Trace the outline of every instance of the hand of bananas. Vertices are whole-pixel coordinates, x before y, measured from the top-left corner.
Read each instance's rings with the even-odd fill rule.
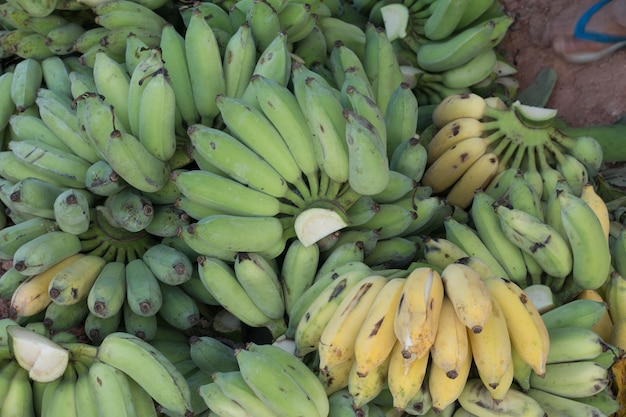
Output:
[[[66,414],[81,416],[242,416],[435,415],[610,415],[617,410],[610,369],[626,345],[622,332],[626,234],[592,183],[603,161],[601,143],[588,136],[572,138],[553,126],[556,110],[529,107],[515,101],[515,71],[495,49],[513,21],[495,0],[419,0],[409,3],[269,0],[180,3],[157,0],[129,1],[13,0],[0,4],[0,50],[4,70],[0,76],[0,258],[13,266],[0,277],[0,298],[10,300],[11,318],[0,319],[0,417]],[[431,125],[418,132],[418,106],[434,103]]]

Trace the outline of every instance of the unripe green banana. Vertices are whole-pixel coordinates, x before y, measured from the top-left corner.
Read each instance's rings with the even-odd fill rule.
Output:
[[[216,338],[209,336],[192,336],[189,341],[190,345],[190,354],[191,358],[202,371],[210,375],[216,372],[229,372],[238,370],[238,365],[235,357],[233,348]]]
[[[64,305],[52,303],[46,307],[44,321],[45,326],[53,332],[66,331],[71,329],[83,323],[89,311],[86,301],[84,299],[83,301],[69,305]]]
[[[573,194],[566,191],[558,192],[557,197],[560,203],[563,226],[574,260],[572,275],[575,282],[584,289],[596,289],[602,286],[609,278],[611,259],[610,249],[600,221],[591,208],[585,201]]]
[[[199,116],[194,104],[192,86],[185,51],[185,41],[183,37],[172,24],[167,24],[162,28],[160,45],[162,58],[164,62],[164,66],[170,79],[176,98],[176,105],[180,112],[182,118],[188,126],[197,122]]]
[[[201,280],[215,298],[225,309],[229,311],[244,323],[254,327],[267,327],[275,338],[285,331],[286,325],[283,319],[278,320],[274,320],[266,316],[256,305],[237,280],[233,267],[227,262],[214,258],[203,256],[198,257],[198,266]]]
[[[404,80],[396,54],[393,46],[386,34],[384,29],[371,27],[371,36],[365,45],[364,57],[363,61],[366,72],[371,81],[374,92],[375,100],[381,110],[386,111],[390,99],[398,87]]]
[[[96,195],[107,197],[116,194],[126,188],[128,185],[125,180],[118,175],[107,162],[103,160],[99,160],[91,165],[88,169],[86,174],[85,185],[89,191]]]
[[[151,316],[156,314],[163,304],[163,299],[159,282],[147,265],[140,257],[127,263],[125,268],[126,284],[126,299],[132,311],[136,314],[144,316]]]
[[[194,147],[194,151],[199,153],[202,157],[235,180],[277,198],[285,197],[301,203],[300,199],[293,194],[284,178],[271,166],[256,153],[237,139],[224,131],[202,125],[193,125],[188,128],[188,134]]]
[[[395,150],[404,142],[409,140],[414,137],[417,131],[418,117],[418,104],[417,99],[408,83],[402,82],[396,89],[390,97],[386,108],[384,110],[385,124],[387,131],[387,152],[391,161]]]
[[[32,58],[26,58],[16,64],[14,69],[11,83],[10,96],[18,112],[22,112],[28,107],[33,105],[37,96],[37,89],[40,87],[43,80],[43,73],[40,61]]]
[[[162,282],[171,285],[178,285],[190,279],[193,269],[190,259],[184,253],[179,250],[164,244],[157,244],[152,246],[143,254],[142,258],[157,278]]]
[[[34,275],[43,272],[56,263],[70,256],[78,253],[81,249],[80,241],[76,235],[60,231],[53,231],[34,238],[20,246],[15,252],[13,256],[13,263],[15,268],[21,273],[27,275]]]
[[[53,51],[50,50],[46,44],[46,36],[40,33],[33,32],[22,38],[15,44],[13,46],[11,50],[14,54],[23,59],[33,59],[41,61],[54,55]]]
[[[465,13],[468,4],[468,0],[453,1],[438,1],[432,3],[432,14],[428,17],[424,26],[424,35],[431,40],[442,40],[450,36],[455,32],[459,22]]]
[[[358,232],[344,238],[339,237],[336,244],[329,250],[323,251],[320,255],[320,264],[317,270],[315,281],[321,276],[343,265],[354,262],[363,262],[365,255],[370,253],[376,243],[379,241],[380,232],[363,232],[359,229]],[[350,235],[349,231],[344,231],[342,235]]]
[[[291,309],[298,299],[313,283],[319,262],[319,245],[313,245],[306,247],[297,239],[291,242],[286,250],[280,273],[285,309],[288,314]]]
[[[236,358],[239,364],[241,374],[246,382],[262,401],[278,415],[285,416],[290,415],[298,410],[308,416],[320,416],[319,412],[315,402],[307,392],[307,388],[301,386],[279,363],[272,361],[268,361],[262,353],[242,349],[236,352]],[[274,385],[262,384],[262,377],[266,372],[270,372],[276,375],[280,375],[280,379],[281,383]],[[288,397],[290,401],[285,401]]]
[[[190,222],[190,217],[182,210],[178,208],[173,204],[166,204],[154,206],[154,212],[152,221],[143,229],[152,235],[162,237],[177,237],[178,229],[186,227]]]
[[[105,318],[101,318],[92,314],[91,312],[86,316],[84,325],[85,329],[85,333],[87,337],[92,343],[97,344],[101,343],[106,336],[119,330],[123,315],[121,311],[118,311],[115,315]]]
[[[107,262],[98,275],[89,292],[87,299],[87,303],[91,314],[97,317],[105,318],[113,316],[122,310],[123,305],[126,298],[126,281],[125,266],[122,262]]]
[[[43,97],[40,89],[36,101],[39,111],[40,118],[51,131],[75,154],[81,158],[89,162],[94,163],[100,159],[96,151],[90,143],[84,139],[80,133],[74,110],[69,106],[59,100],[48,97]]]
[[[0,297],[4,299],[11,299],[13,294],[20,284],[26,280],[27,276],[22,274],[12,267],[8,269],[4,272],[0,281]]]
[[[73,154],[33,140],[28,140],[24,141],[11,141],[9,147],[22,163],[27,164],[31,164],[32,168],[44,175],[48,175],[51,179],[67,187],[80,188],[84,188],[86,172],[90,164]]]
[[[37,237],[58,229],[57,225],[50,219],[35,217],[31,219],[0,229],[0,240],[2,243],[0,246],[0,259],[12,259],[19,247]]]
[[[416,257],[417,253],[418,243],[399,236],[395,236],[388,239],[384,239],[377,243],[374,249],[369,255],[364,258],[364,262],[373,268],[398,269],[406,268]]]
[[[249,22],[253,37],[258,50],[262,51],[266,49],[280,31],[282,30],[279,17],[278,12],[268,1],[262,0],[256,0],[246,9],[246,20]]]
[[[541,389],[541,390],[570,398],[584,397],[596,394],[604,389],[609,384],[609,375],[607,370],[602,366],[592,360],[582,360],[574,362],[556,363],[546,365],[546,373],[544,378],[539,378],[535,374],[531,374],[530,381],[531,388]]]
[[[215,101],[216,95],[225,93],[225,81],[221,53],[214,33],[209,23],[204,19],[201,10],[193,10],[189,22],[185,36],[185,45],[186,55],[195,105],[203,123],[210,126],[214,118],[220,113]]]
[[[106,198],[102,205],[97,206],[96,209],[115,227],[121,228],[133,232],[138,232],[144,229],[152,220],[154,213],[154,209],[151,201],[129,187],[113,195]]]
[[[494,66],[497,60],[496,54],[493,49],[489,48],[479,53],[468,61],[461,65],[445,71],[441,75],[441,80],[442,84],[449,88],[467,88],[477,84],[488,77],[493,71]]]
[[[5,190],[5,186],[2,187],[3,194],[8,193],[9,202],[8,207],[25,214],[52,219],[55,217],[53,208],[55,199],[66,189],[36,178],[26,178],[17,182]]]
[[[41,118],[35,115],[28,115],[24,113],[11,115],[9,121],[10,133],[12,136],[13,140],[30,140],[48,145],[67,152],[71,152],[71,150],[60,137],[45,124]]]
[[[113,106],[116,117],[120,124],[126,129],[130,129],[129,120],[128,100],[129,94],[130,77],[126,71],[125,67],[110,57],[105,51],[96,53],[93,69],[93,75],[97,90],[97,92],[105,98],[105,103]]]
[[[159,317],[172,326],[178,329],[185,330],[189,329],[198,323],[200,316],[198,306],[193,298],[176,285],[171,285],[160,281],[160,285],[163,303],[158,312]]]
[[[168,161],[173,155],[176,149],[176,136],[175,132],[176,114],[176,103],[175,92],[165,72],[161,70],[154,73],[144,80],[145,85],[142,90],[140,104],[138,137],[143,146],[155,157],[163,161]]]
[[[189,226],[181,228],[177,232],[177,238],[181,240],[185,245],[187,247],[191,249],[194,254],[217,258],[224,261],[231,262],[236,257],[236,252],[217,246],[206,241],[197,233],[195,224],[190,224]]]
[[[78,235],[88,230],[91,219],[89,202],[84,194],[80,193],[73,189],[68,189],[58,195],[53,204],[54,218],[61,230],[70,233]]]
[[[600,336],[592,330],[582,327],[561,327],[549,330],[550,344],[550,348],[548,356],[547,363],[561,363],[582,360],[591,360],[610,349]]]
[[[316,23],[309,33],[309,34],[295,44],[293,53],[303,61],[304,65],[311,66],[317,62],[326,63],[328,56],[328,47],[322,31]]]
[[[280,319],[284,316],[285,308],[282,287],[279,281],[279,276],[267,259],[255,252],[238,252],[233,265],[237,279],[244,289],[251,297],[256,305],[264,314],[273,319]]]
[[[156,335],[159,323],[158,315],[146,316],[139,315],[132,311],[128,303],[124,303],[122,308],[124,331],[147,341],[151,341]]]
[[[74,49],[74,43],[86,30],[82,25],[76,22],[67,22],[67,23],[56,27],[47,32],[45,42],[49,49],[56,55],[63,55],[70,54]]]
[[[284,139],[268,118],[259,110],[246,104],[243,100],[227,97],[223,95],[217,95],[216,100],[222,118],[232,135],[239,139],[268,162],[286,181],[292,184],[305,193],[306,187],[303,180],[301,171]]]
[[[479,53],[484,50],[492,47],[492,39],[495,28],[495,22],[489,21],[467,28],[443,40],[426,44],[418,50],[417,60],[419,67],[426,71],[433,72],[441,72],[455,68],[467,62]]]
[[[332,180],[339,183],[347,182],[349,174],[348,151],[347,144],[345,140],[346,121],[342,114],[343,107],[334,93],[335,89],[320,82],[318,78],[309,77],[305,79],[295,75],[303,73],[294,72],[293,80],[296,97],[305,116],[312,134],[315,140],[313,141],[315,156],[318,165],[325,174]]]
[[[375,195],[385,190],[389,181],[389,164],[385,147],[385,143],[375,127],[365,118],[347,109],[343,113],[346,120],[346,141],[348,145],[348,182],[354,191],[362,195]]]
[[[490,397],[490,393],[479,378],[471,378],[466,384],[458,400],[462,408],[473,414],[476,413],[486,417],[494,417],[503,413],[513,416],[540,417],[545,414],[541,406],[533,399],[526,394],[516,389],[510,389],[505,395],[503,400],[497,403]]]
[[[147,192],[152,192],[161,189],[169,179],[169,175],[170,169],[167,163],[156,158],[145,148],[137,138],[129,133],[117,130],[111,133],[108,143],[104,151],[107,160],[115,172],[116,172],[128,183],[140,191]]]
[[[385,239],[403,234],[416,218],[416,214],[414,210],[390,203],[382,203],[373,218],[359,227],[360,228],[379,230],[379,239]]]
[[[282,202],[275,197],[248,187],[234,180],[203,170],[191,170],[184,172],[174,171],[171,178],[179,188],[182,194],[192,202],[226,213],[234,215],[253,216],[274,216],[279,213],[292,214],[298,213],[296,207]]]
[[[597,324],[601,317],[607,310],[607,306],[603,303],[587,299],[576,299],[563,304],[547,312],[542,314],[542,318],[548,330],[563,327],[582,327],[590,329]]]

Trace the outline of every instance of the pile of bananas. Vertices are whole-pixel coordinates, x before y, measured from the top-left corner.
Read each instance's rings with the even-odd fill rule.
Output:
[[[369,19],[386,28],[387,34],[397,47],[404,71],[421,103],[426,104],[437,104],[451,94],[470,92],[514,98],[519,85],[514,76],[517,72],[497,48],[514,20],[504,12],[499,2],[491,0],[418,0],[379,2],[365,0],[354,2],[358,10],[369,13]]]
[[[598,143],[589,137],[571,139],[553,127],[555,110],[508,104],[496,85],[514,88],[513,70],[495,50],[513,21],[492,1],[418,1],[414,3],[250,0],[187,3],[117,0],[94,2],[13,0],[0,4],[0,46],[5,67],[0,77],[0,259],[12,265],[0,278],[0,298],[11,300],[11,319],[0,320],[0,389],[0,416],[20,401],[22,417],[73,411],[78,415],[206,416],[468,415],[583,415],[572,406],[601,417],[617,411],[610,369],[626,346],[621,312],[626,235],[591,183],[603,159]],[[66,360],[46,373],[50,381],[40,380],[36,357],[44,352]],[[418,104],[436,103],[431,126],[418,133]],[[396,25],[389,15],[410,9],[406,36],[389,36]],[[70,332],[77,327],[84,329],[84,339]]]

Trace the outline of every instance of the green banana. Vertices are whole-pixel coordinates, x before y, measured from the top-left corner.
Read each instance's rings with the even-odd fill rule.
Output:
[[[100,361],[95,361],[89,368],[89,381],[94,397],[99,416],[118,416],[133,417],[136,415],[131,394],[128,378],[123,372],[104,362]]]
[[[25,275],[34,275],[42,272],[58,262],[72,255],[77,254],[81,249],[80,239],[75,235],[57,230],[38,236],[23,244],[16,250],[13,256],[13,265],[19,272]]]
[[[122,262],[106,262],[96,279],[87,296],[87,302],[90,311],[95,317],[106,318],[115,315],[122,309],[126,296],[126,283],[125,266]]]
[[[300,297],[313,283],[319,262],[320,258],[320,250],[317,244],[306,247],[296,238],[287,247],[281,267],[280,274],[280,278],[285,307],[285,310],[289,316],[292,308]]]
[[[237,280],[232,265],[219,259],[203,256],[198,257],[198,265],[200,277],[206,287],[225,309],[229,311],[244,323],[253,327],[267,327],[275,338],[284,332],[286,326],[283,319],[278,320],[274,320],[266,316],[257,306],[241,285]]]
[[[136,314],[143,316],[150,316],[155,315],[162,306],[163,302],[163,298],[158,280],[147,265],[140,257],[127,263],[125,267],[126,289],[126,299],[132,311]]]
[[[296,214],[297,207],[282,202],[277,198],[265,193],[246,186],[234,180],[203,170],[190,170],[185,172],[173,171],[171,179],[178,186],[182,194],[192,202],[213,209],[235,216],[274,216],[279,213]]]
[[[191,278],[193,267],[190,258],[179,250],[164,244],[157,244],[152,246],[143,254],[142,259],[154,274],[157,279],[164,283],[171,285],[178,285]]]
[[[450,36],[455,32],[460,21],[465,13],[468,4],[468,0],[438,0],[432,4],[432,13],[427,19],[424,25],[424,35],[431,40],[442,40]]]
[[[479,378],[473,378],[468,380],[458,400],[462,408],[471,413],[486,417],[493,417],[502,415],[536,417],[540,417],[545,415],[544,411],[538,402],[533,399],[526,394],[516,389],[509,389],[505,395],[503,400],[497,402],[490,397],[490,393]]]
[[[139,125],[137,135],[142,145],[156,158],[163,161],[167,161],[174,155],[176,148],[176,102],[175,91],[164,69],[153,73],[149,78],[144,80],[144,85],[141,94],[139,116]]]
[[[581,361],[550,364],[546,366],[546,373],[544,378],[539,378],[535,374],[531,374],[530,379],[530,386],[553,394],[573,398],[590,396],[602,391],[609,383],[609,376],[608,372],[604,367],[592,360],[581,360]]]
[[[550,348],[548,356],[547,363],[559,363],[593,359],[602,353],[608,350],[609,348],[599,335],[592,330],[584,327],[560,327],[549,330],[550,344]]]
[[[557,194],[560,203],[563,226],[574,259],[573,264],[572,276],[575,282],[584,289],[596,289],[600,287],[608,280],[611,255],[607,240],[600,222],[591,207],[574,194],[564,191]]]
[[[86,301],[84,300],[74,304],[68,305],[63,305],[55,303],[50,303],[45,310],[44,323],[47,328],[52,332],[67,331],[83,323],[89,311]]]
[[[573,263],[571,250],[563,236],[557,233],[553,228],[536,217],[519,209],[508,208],[502,205],[496,205],[495,211],[499,218],[502,231],[512,242],[536,261],[547,274],[556,277],[563,277],[571,273]]]
[[[77,235],[86,232],[90,225],[91,216],[90,211],[90,205],[88,200],[83,193],[78,192],[73,189],[68,189],[57,196],[53,203],[53,210],[54,218],[60,230]]]
[[[56,55],[64,55],[72,53],[76,39],[83,34],[86,30],[82,25],[76,22],[67,22],[67,23],[56,27],[47,32],[46,35],[45,42],[49,49]]]
[[[122,305],[123,323],[124,331],[147,341],[152,341],[156,335],[159,323],[157,315],[146,316],[138,315],[131,309],[129,304],[127,302]]]
[[[182,210],[178,208],[173,204],[163,204],[154,206],[154,212],[152,220],[144,229],[147,232],[154,236],[167,237],[173,237],[177,236],[178,227],[186,227],[190,221],[190,217]]]
[[[107,336],[98,348],[97,359],[119,370],[134,380],[147,391],[154,400],[163,407],[183,415],[191,411],[190,406],[190,395],[189,388],[183,376],[161,352],[147,342],[135,336],[121,332],[117,332]],[[120,351],[126,354],[120,355]]]
[[[348,182],[354,191],[362,195],[375,195],[385,190],[389,181],[389,164],[385,144],[379,131],[365,118],[349,110],[344,110],[343,114],[346,119],[346,141],[348,145]]]
[[[257,52],[249,22],[244,22],[238,26],[237,30],[229,40],[225,47],[224,55],[230,58],[223,61],[223,68],[225,83],[225,94],[230,97],[241,98],[249,84],[256,65]]]
[[[118,311],[115,315],[105,318],[101,318],[94,315],[90,312],[87,315],[84,323],[85,333],[87,337],[92,343],[97,344],[101,343],[106,336],[114,332],[119,330],[119,327],[122,321],[123,313],[122,311]]]
[[[398,169],[406,164],[399,161],[408,158],[408,156],[402,157],[405,152],[399,152],[397,157],[393,158],[394,153],[402,144],[406,144],[408,149],[418,145],[413,143],[419,139],[413,139],[417,132],[418,118],[418,103],[416,97],[408,83],[402,82],[393,93],[390,98],[385,109],[381,109],[384,113],[384,119],[386,128],[387,144],[387,153],[390,159],[390,165],[391,167],[405,173],[405,168]],[[406,165],[406,168],[412,167],[410,171],[416,175],[406,174],[418,181],[426,168],[419,163],[414,165]],[[409,152],[409,155],[414,155],[416,152]],[[420,175],[420,166],[422,172]]]
[[[105,51],[96,53],[93,69],[93,76],[97,91],[100,95],[104,96],[105,103],[112,106],[117,120],[125,130],[130,129],[128,100],[130,84],[130,76],[123,65],[112,59]]]
[[[252,350],[240,349],[235,354],[243,378],[252,390],[277,416],[288,416],[300,414],[314,417],[320,415],[316,404],[305,389],[277,362],[267,360],[264,354]],[[264,381],[268,372],[279,377],[276,384],[268,384]]]
[[[40,61],[33,58],[26,58],[15,65],[11,85],[10,96],[18,112],[22,112],[27,108],[31,106],[35,103],[37,92],[43,81],[43,73]]]
[[[213,120],[219,113],[215,100],[216,95],[225,93],[225,80],[221,53],[214,33],[209,23],[204,19],[201,10],[192,10],[185,36],[185,54],[187,61],[195,105],[203,123],[210,126]]]
[[[230,372],[238,370],[238,365],[234,353],[234,349],[217,338],[209,336],[193,336],[189,338],[190,350],[190,357],[202,371],[209,375],[219,372]]]
[[[12,259],[19,247],[37,237],[58,229],[54,221],[50,219],[39,218],[38,216],[23,222],[5,227],[0,230],[0,242],[3,242],[0,246],[0,258],[5,259]]]
[[[151,201],[131,187],[128,187],[119,192],[106,198],[102,204],[97,206],[96,208],[112,226],[124,229],[131,232],[138,232],[143,230],[152,220],[154,213],[154,209]]]
[[[217,386],[224,396],[233,402],[240,405],[249,415],[253,415],[261,417],[272,417],[276,415],[269,406],[264,403],[250,387],[244,379],[240,371],[237,370],[228,372],[215,372],[212,376],[212,382]],[[213,404],[213,402],[207,400],[207,404]]]
[[[10,134],[12,135],[13,140],[30,140],[49,145],[66,152],[71,152],[71,150],[60,137],[55,134],[44,122],[41,118],[36,115],[26,114],[24,112],[20,114],[14,114],[9,119]]]
[[[176,285],[172,285],[160,282],[161,291],[163,302],[161,307],[158,312],[159,317],[172,326],[182,330],[187,330],[197,324],[200,318],[198,307],[194,299]]]
[[[233,268],[237,279],[244,289],[251,297],[255,304],[266,316],[277,320],[283,318],[285,311],[285,307],[281,283],[278,275],[268,260],[256,252],[238,252],[235,258]]]
[[[86,172],[85,185],[89,191],[96,195],[108,197],[117,193],[128,187],[128,183],[115,172],[108,162],[100,160],[91,165]]]

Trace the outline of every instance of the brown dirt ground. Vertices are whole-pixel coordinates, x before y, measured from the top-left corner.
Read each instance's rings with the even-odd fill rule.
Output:
[[[626,79],[623,75],[626,68],[626,48],[594,63],[580,65],[568,63],[554,54],[543,37],[547,22],[555,18],[565,8],[574,6],[582,2],[578,0],[500,0],[506,11],[516,18],[501,45],[509,55],[509,60],[518,70],[517,78],[522,89],[532,83],[538,71],[545,67],[553,66],[559,77],[549,101],[545,107],[556,108],[560,117],[573,126],[587,126],[613,123],[626,113]]]

